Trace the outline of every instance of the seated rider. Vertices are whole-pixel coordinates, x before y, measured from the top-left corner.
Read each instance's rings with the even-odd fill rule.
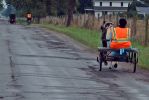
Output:
[[[127,22],[124,18],[121,18],[119,21],[119,26],[115,28],[114,29],[112,33],[111,43],[110,44],[110,48],[115,49],[121,49],[130,48],[131,47],[130,36],[130,29],[128,28],[126,28]]]
[[[126,55],[126,50],[124,49],[129,48],[131,47],[130,34],[130,29],[126,27],[127,23],[126,19],[122,18],[119,20],[119,26],[115,28],[112,28],[112,30],[111,29],[110,27],[109,30],[111,30],[111,31],[107,32],[107,33],[106,39],[109,40],[110,38],[110,42],[108,43],[110,48],[117,50],[119,51],[112,52],[113,57],[114,56],[119,55]],[[117,62],[114,64],[114,68],[117,68]]]
[[[32,15],[29,11],[26,16],[27,20],[31,20],[32,19]]]

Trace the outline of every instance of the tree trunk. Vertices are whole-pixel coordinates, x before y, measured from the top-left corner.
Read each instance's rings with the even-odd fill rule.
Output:
[[[119,26],[119,12],[117,12],[116,17],[116,26]]]
[[[74,0],[69,0],[68,5],[68,15],[67,22],[66,26],[69,27],[70,26],[73,19],[73,13],[75,9],[76,1]]]
[[[105,10],[103,13],[103,20],[105,21],[106,20],[105,15]]]
[[[46,0],[46,9],[49,16],[51,13],[51,0]]]
[[[134,15],[133,18],[133,36],[136,40],[135,36],[136,38],[137,30],[137,15]]]

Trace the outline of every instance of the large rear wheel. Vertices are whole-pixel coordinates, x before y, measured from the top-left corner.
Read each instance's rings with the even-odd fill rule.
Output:
[[[99,71],[102,71],[102,60],[100,60],[99,65],[100,63],[100,67]]]
[[[102,67],[103,59],[103,54],[101,52],[99,55],[99,66],[100,64],[99,68],[100,66],[99,71],[102,71]]]
[[[137,72],[136,71],[137,64],[138,60],[137,53],[134,53],[133,58],[134,56],[133,60],[134,58],[133,62],[134,66],[133,73]]]

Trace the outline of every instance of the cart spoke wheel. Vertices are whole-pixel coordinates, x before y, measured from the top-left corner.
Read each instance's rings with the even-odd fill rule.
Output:
[[[102,71],[102,67],[103,59],[103,53],[101,52],[100,51],[98,59],[99,65],[99,71]]]
[[[100,64],[100,68],[99,71],[102,71],[102,61],[103,63],[102,59],[100,59],[99,64]]]
[[[133,64],[134,62],[134,66],[133,73],[137,72],[136,71],[137,63],[137,55],[138,54],[134,53],[134,57],[133,60],[134,58]]]

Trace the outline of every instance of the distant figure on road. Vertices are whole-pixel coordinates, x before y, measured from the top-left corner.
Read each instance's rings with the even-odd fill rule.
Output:
[[[10,14],[9,17],[9,22],[12,24],[16,23],[16,15],[14,14]]]
[[[27,20],[26,20],[28,24],[31,24],[32,16],[32,15],[29,11],[26,15]]]

